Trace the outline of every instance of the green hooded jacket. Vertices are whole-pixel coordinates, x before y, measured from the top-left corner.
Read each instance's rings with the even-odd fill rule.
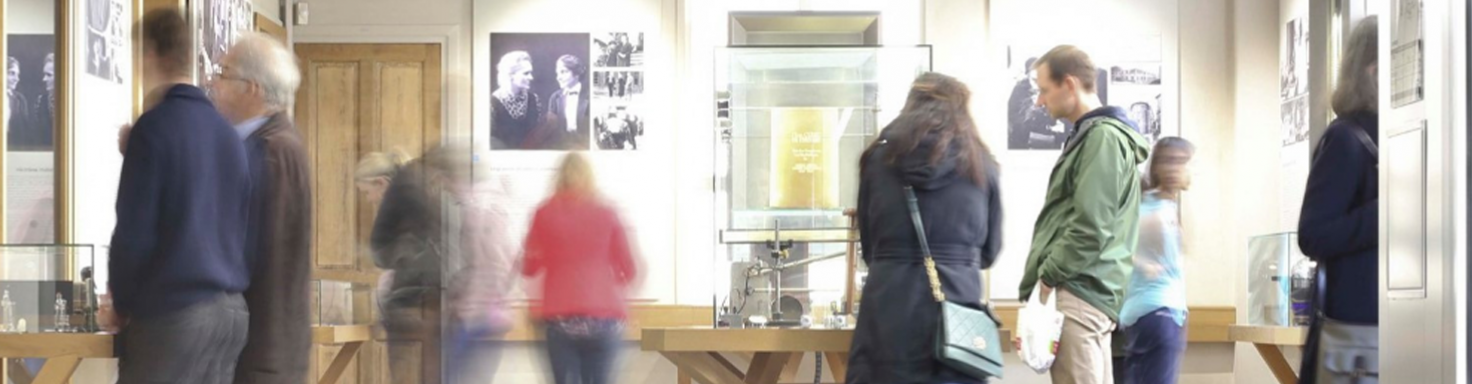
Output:
[[[1149,156],[1149,147],[1145,138],[1136,132],[1124,111],[1116,107],[1104,107],[1083,116],[1076,135],[1069,140],[1051,174],[1044,207],[1038,217],[1019,297],[1027,301],[1039,280],[1051,287],[1065,289],[1117,321],[1132,270],[1132,258],[1137,244],[1140,200],[1142,196],[1139,167]]]

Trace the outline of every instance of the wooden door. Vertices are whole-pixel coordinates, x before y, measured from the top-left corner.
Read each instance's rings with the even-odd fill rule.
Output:
[[[441,48],[439,44],[296,44],[295,50],[301,61],[304,75],[296,106],[296,121],[306,140],[314,171],[314,278],[353,283],[350,308],[327,308],[340,313],[350,310],[353,324],[377,324],[380,315],[372,298],[380,273],[373,265],[367,244],[377,207],[361,201],[352,177],[357,161],[366,153],[396,150],[416,158],[442,141],[441,101],[442,78]],[[381,341],[375,341],[365,346],[341,383],[389,383],[386,345]],[[319,376],[339,347],[318,345],[314,370]],[[347,306],[318,300],[316,306]]]

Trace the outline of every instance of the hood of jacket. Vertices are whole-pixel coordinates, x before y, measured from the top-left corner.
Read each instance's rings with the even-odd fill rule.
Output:
[[[1137,123],[1131,120],[1124,109],[1116,106],[1104,106],[1087,113],[1081,117],[1079,127],[1069,139],[1065,152],[1071,149],[1088,130],[1101,128],[1106,129],[1118,129],[1125,138],[1126,143],[1134,153],[1137,165],[1142,164],[1149,158],[1150,144],[1144,136],[1138,133],[1139,129]]]

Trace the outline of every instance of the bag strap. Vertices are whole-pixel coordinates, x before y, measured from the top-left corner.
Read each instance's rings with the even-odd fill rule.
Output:
[[[946,302],[945,297],[933,257],[929,246],[921,216],[918,207],[918,200],[912,186],[905,186],[904,189],[907,200],[907,207],[910,214],[910,218],[916,233],[924,258],[925,269],[927,273],[933,296],[936,302]]]
[[[1363,129],[1353,129],[1354,135],[1366,149],[1372,157],[1378,159],[1378,146]]]

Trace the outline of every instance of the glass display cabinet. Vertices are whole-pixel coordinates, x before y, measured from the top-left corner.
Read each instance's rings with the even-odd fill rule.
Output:
[[[365,315],[372,312],[367,308],[359,308],[363,305],[371,305],[373,294],[370,285],[345,281],[323,280],[314,280],[312,285],[316,311],[313,314],[313,324],[323,326],[334,326],[355,325],[363,322],[354,314]]]
[[[98,332],[96,312],[99,307],[99,298],[105,292],[106,282],[105,263],[98,265],[93,245],[48,245],[4,244],[0,246],[0,333],[87,332]]]
[[[1311,311],[1311,303],[1314,263],[1302,254],[1298,247],[1296,233],[1281,233],[1251,237],[1249,241],[1247,285],[1249,299],[1248,306],[1248,326],[1277,326],[1282,327],[1307,325],[1308,316]]]
[[[857,236],[849,213],[856,204],[859,156],[884,126],[900,112],[913,79],[930,69],[931,49],[927,47],[728,47],[716,51],[717,137],[714,147],[716,184],[715,217],[719,233],[715,264],[715,300],[717,326],[798,326],[812,324],[843,326],[848,314],[856,313],[856,299],[865,271],[857,256]]]

